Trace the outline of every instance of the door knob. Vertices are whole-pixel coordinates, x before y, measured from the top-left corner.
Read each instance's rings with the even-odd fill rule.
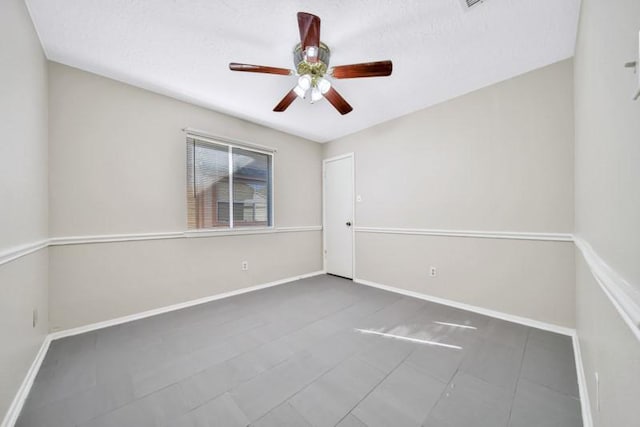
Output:
[[[349,227],[352,225],[350,221],[346,222],[346,225]]]

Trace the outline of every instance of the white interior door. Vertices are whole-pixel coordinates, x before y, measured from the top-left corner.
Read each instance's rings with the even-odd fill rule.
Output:
[[[324,160],[324,246],[325,272],[348,278],[353,278],[353,242],[354,236],[353,232],[354,214],[354,170],[353,153],[345,156]]]

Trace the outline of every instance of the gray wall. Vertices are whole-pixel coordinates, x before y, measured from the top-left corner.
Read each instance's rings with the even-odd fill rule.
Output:
[[[8,251],[47,238],[47,93],[46,60],[23,1],[17,0],[0,1],[0,39],[2,43],[0,50],[0,133],[3,139],[0,146],[0,254]],[[0,265],[0,365],[0,420],[5,413],[47,333],[47,251],[42,250]],[[32,309],[38,309],[40,322],[36,328],[32,327]]]
[[[640,101],[631,101],[632,95],[637,88],[638,75],[622,66],[626,62],[638,59],[638,32],[640,28],[640,2],[633,0],[610,2],[583,0],[575,61],[575,136],[576,234],[588,242],[602,259],[630,284],[640,287],[640,190]],[[640,396],[640,343],[607,298],[591,274],[579,251],[576,256],[577,268],[577,328],[580,339],[595,426],[629,426],[638,424],[638,403]],[[594,372],[600,375],[600,411],[597,410]]]
[[[349,152],[355,152],[356,193],[362,196],[362,202],[356,204],[356,226],[365,227],[523,232],[571,233],[573,228],[573,119],[572,60],[566,60],[327,144],[324,151],[325,158]],[[358,278],[569,327],[574,327],[574,258],[572,242],[557,242],[400,235],[356,232],[356,274]],[[431,265],[439,268],[438,278],[429,278],[427,271]]]
[[[50,305],[52,329],[68,328],[123,316],[281,279],[321,270],[321,237],[319,231],[253,235],[109,243],[64,246],[51,248],[50,267]],[[240,271],[241,260],[249,260],[250,271]]]
[[[59,64],[49,63],[50,158],[50,230],[53,237],[81,236],[185,231],[187,227],[185,134],[180,130],[187,126],[234,138],[277,148],[274,173],[275,227],[321,226],[321,145]],[[88,244],[51,247],[50,306],[50,323],[53,330],[86,324],[249,286],[321,270],[321,231],[308,231],[259,235]],[[250,271],[241,272],[241,260],[249,260]]]

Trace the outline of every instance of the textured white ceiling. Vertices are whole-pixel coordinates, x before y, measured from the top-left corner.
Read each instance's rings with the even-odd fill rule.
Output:
[[[580,0],[489,0],[465,11],[460,0],[326,0],[322,1],[202,0],[26,0],[48,59],[181,99],[319,142],[328,141],[572,56],[574,52]],[[228,70],[229,61],[293,68],[291,50],[299,40],[296,16],[297,11],[313,12],[322,19],[321,38],[332,50],[331,66],[388,59],[393,60],[394,68],[392,77],[334,80],[334,86],[355,109],[343,117],[326,100],[312,105],[299,99],[283,114],[271,110],[295,84],[296,77],[233,72]]]

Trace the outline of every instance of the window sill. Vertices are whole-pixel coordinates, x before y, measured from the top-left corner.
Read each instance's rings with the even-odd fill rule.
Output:
[[[184,236],[190,238],[223,236],[242,235],[265,234],[277,232],[274,226],[269,227],[246,227],[230,229],[192,229],[184,232]]]
[[[246,235],[268,234],[277,233],[316,231],[321,231],[323,226],[319,225],[320,226],[301,226],[279,227],[277,228],[273,226],[269,227],[251,227],[231,229],[222,229],[218,230],[214,229],[196,229],[188,230],[183,233],[184,237],[190,238],[207,237],[229,236]]]

